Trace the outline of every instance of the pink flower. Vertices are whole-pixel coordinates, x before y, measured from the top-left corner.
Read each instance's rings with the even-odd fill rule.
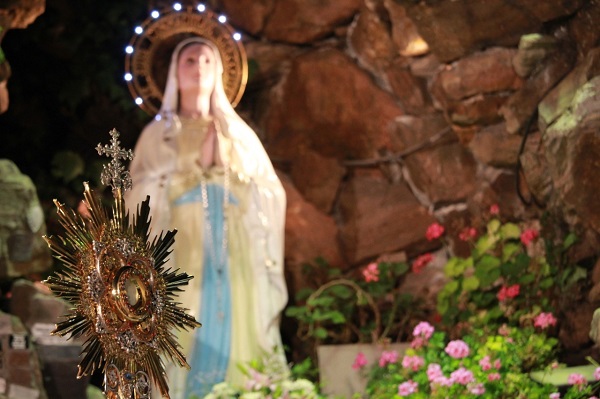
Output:
[[[356,370],[359,369],[360,369],[367,365],[368,362],[366,357],[363,352],[359,352],[356,357],[353,364],[352,363],[352,368]]]
[[[430,339],[435,330],[433,326],[430,323],[423,321],[419,323],[418,323],[413,330],[413,336],[425,338],[426,340]]]
[[[436,385],[444,387],[449,387],[453,385],[454,383],[451,379],[442,375],[433,379],[430,383],[432,386]]]
[[[490,373],[488,376],[488,381],[491,381],[489,382],[500,380],[501,376],[499,373],[495,372],[494,373]]]
[[[546,329],[550,326],[552,326],[556,325],[557,321],[557,320],[553,315],[552,313],[548,313],[542,312],[534,318],[534,327],[538,327],[542,329]]]
[[[486,356],[480,360],[479,363],[483,371],[486,371],[491,369],[492,367],[491,363],[490,358],[489,356]]]
[[[471,227],[465,227],[459,234],[459,239],[463,241],[467,241],[473,238],[477,235],[477,231],[475,228]]]
[[[411,342],[410,344],[411,348],[416,349],[418,349],[424,346],[425,346],[428,341],[422,337],[415,337]]]
[[[596,380],[600,380],[600,367],[597,367],[594,372],[594,379]]]
[[[384,367],[388,364],[395,363],[398,361],[398,352],[396,351],[383,351],[382,355],[380,357],[379,361],[379,365],[380,367]]]
[[[475,395],[481,395],[485,393],[485,389],[483,384],[481,383],[471,386],[469,389],[470,392]]]
[[[427,240],[432,241],[440,237],[444,234],[445,228],[441,225],[436,222],[432,224],[427,228],[425,236],[426,236]]]
[[[568,376],[567,384],[580,386],[585,385],[587,382],[586,378],[581,374],[577,373],[573,373]]]
[[[405,368],[411,369],[412,371],[416,371],[420,369],[424,364],[424,360],[422,357],[414,355],[415,356],[404,356],[403,360],[402,361],[402,366]]]
[[[379,280],[379,272],[378,265],[376,262],[372,262],[367,266],[363,269],[362,273],[366,282],[377,281]]]
[[[412,269],[413,273],[417,274],[421,272],[423,268],[427,266],[433,259],[433,257],[431,253],[427,253],[422,255],[421,255],[414,261],[412,265]]]
[[[505,324],[503,324],[503,325],[499,327],[498,334],[504,336],[508,336],[510,333],[510,328]]]
[[[500,359],[496,359],[494,362],[494,368],[498,370],[502,367],[501,363]]]
[[[539,233],[537,230],[533,229],[527,229],[521,233],[520,239],[523,244],[523,245],[527,246],[534,240],[539,237]]]
[[[448,343],[445,349],[446,353],[452,357],[457,359],[467,357],[470,351],[469,347],[464,341],[460,340],[453,340]]]
[[[492,206],[491,204],[489,211],[491,215],[498,215],[500,211],[498,204],[493,204]]]
[[[398,395],[401,396],[407,396],[413,393],[416,393],[418,389],[418,384],[415,382],[411,380],[404,382],[398,386]]]
[[[560,393],[556,392],[555,393],[551,393],[549,396],[549,399],[560,399]]]
[[[450,380],[454,382],[462,385],[466,385],[474,381],[474,377],[472,372],[470,370],[463,368],[465,367],[461,367],[450,374]]]
[[[432,382],[441,377],[443,377],[443,373],[439,364],[435,363],[430,363],[426,371],[429,381]]]

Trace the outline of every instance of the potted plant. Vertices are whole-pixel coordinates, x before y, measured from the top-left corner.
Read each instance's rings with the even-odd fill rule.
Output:
[[[297,334],[302,341],[308,342],[312,350],[312,356],[318,360],[321,385],[324,393],[347,396],[363,390],[367,380],[353,377],[350,365],[359,352],[369,359],[375,356],[378,351],[385,348],[393,348],[400,350],[408,345],[402,342],[408,337],[414,322],[423,316],[423,309],[417,299],[410,295],[402,292],[400,288],[405,276],[410,271],[406,262],[371,262],[357,272],[344,274],[339,269],[330,267],[324,262],[319,260],[310,269],[314,279],[313,286],[300,290],[296,296],[297,305],[286,308],[286,315],[295,318],[298,322]]]

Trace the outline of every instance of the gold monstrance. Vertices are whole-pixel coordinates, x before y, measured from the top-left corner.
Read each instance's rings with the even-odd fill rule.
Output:
[[[131,178],[120,161],[134,158],[131,150],[125,151],[119,147],[118,132],[114,129],[110,132],[112,145],[96,146],[97,152],[113,158],[109,164],[105,165],[101,177],[102,184],[112,186],[114,202],[110,213],[93,194],[88,185],[84,183],[84,198],[90,217],[83,217],[55,200],[60,222],[65,230],[65,237],[44,237],[55,257],[63,263],[65,268],[44,281],[54,294],[74,305],[56,326],[53,335],[85,338],[78,376],[89,375],[103,364],[105,395],[110,399],[143,399],[150,397],[151,383],[155,384],[163,397],[170,398],[161,354],[182,367],[189,367],[173,332],[174,328],[185,330],[201,327],[199,323],[173,300],[192,277],[164,267],[177,231],[162,233],[150,242],[149,196],[138,206],[136,215],[130,220],[122,195],[124,191],[131,188]]]

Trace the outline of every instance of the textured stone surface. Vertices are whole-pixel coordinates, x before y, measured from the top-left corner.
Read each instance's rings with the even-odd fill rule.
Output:
[[[544,22],[571,14],[578,10],[584,2],[576,1],[549,0],[542,2],[534,0],[524,0],[510,1],[504,0],[432,1],[426,1],[416,2],[409,0],[395,0],[405,6],[408,14],[415,24],[419,32],[428,44],[432,52],[442,61],[452,61],[471,52],[494,45],[507,46],[516,45],[523,34],[540,31]]]
[[[382,176],[375,173],[374,175],[358,175],[351,179],[340,192],[341,230],[341,236],[345,253],[349,262],[353,264],[376,256],[382,253],[393,252],[424,240],[425,229],[435,220],[428,213],[427,209],[419,204],[404,183],[394,184],[389,184]]]
[[[29,177],[22,174],[12,161],[5,159],[0,159],[0,277],[8,277],[13,278],[48,271],[52,262],[47,244],[42,240],[42,235],[46,232],[43,212],[37,196],[37,190]]]
[[[295,59],[282,87],[281,97],[273,102],[266,128],[269,140],[281,139],[280,135],[300,133],[309,141],[312,148],[325,156],[347,159],[371,157],[381,148],[399,149],[400,143],[394,141],[395,118],[403,113],[391,96],[376,86],[366,73],[355,65],[350,58],[337,50],[325,49],[300,56]],[[287,146],[289,158],[294,149]],[[293,118],[290,118],[290,110],[293,110]],[[286,149],[281,149],[277,152],[281,154]]]
[[[317,0],[306,1],[302,0],[286,0],[282,1],[276,1],[265,24],[263,32],[264,36],[271,41],[278,42],[301,44],[321,39],[333,34],[336,26],[349,22],[361,4],[360,0],[340,0],[333,2],[325,2]]]

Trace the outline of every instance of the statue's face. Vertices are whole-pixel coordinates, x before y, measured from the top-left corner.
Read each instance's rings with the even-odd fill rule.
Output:
[[[190,91],[198,91],[201,93],[212,93],[215,86],[216,68],[216,59],[213,51],[209,46],[201,44],[193,44],[184,48],[179,55],[177,72],[180,92],[183,93]]]

